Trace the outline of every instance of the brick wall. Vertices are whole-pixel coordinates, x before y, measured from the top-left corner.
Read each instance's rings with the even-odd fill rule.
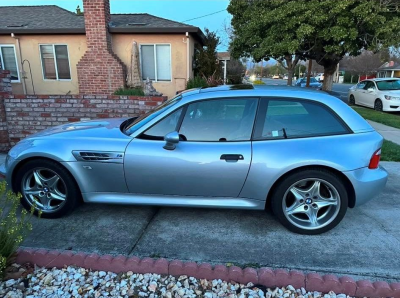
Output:
[[[10,72],[7,70],[1,70],[0,68],[0,152],[4,152],[8,150],[10,146],[9,142],[9,138],[6,119],[6,112],[4,104],[4,98],[9,96],[11,93],[12,89],[11,85]]]
[[[132,117],[144,113],[160,104],[168,98],[164,97],[145,97],[125,96],[103,95],[87,95],[65,96],[37,95],[39,96],[23,95],[9,95],[4,97],[4,103],[9,131],[9,138],[12,145],[29,135],[50,127],[76,121],[88,120],[101,118]]]
[[[87,50],[77,65],[79,88],[80,94],[111,94],[119,88],[124,86],[126,75],[126,68],[122,61],[112,52],[111,36],[108,30],[110,19],[110,5],[109,0],[83,0],[84,15],[87,44]]]

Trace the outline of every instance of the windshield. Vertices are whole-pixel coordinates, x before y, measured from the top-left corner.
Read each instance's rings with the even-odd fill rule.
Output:
[[[386,80],[384,81],[380,81],[376,82],[377,86],[379,90],[400,90],[400,80]]]
[[[123,132],[128,135],[130,135],[135,131],[162,113],[170,107],[178,102],[182,97],[180,94],[179,96],[167,101],[160,105],[156,108],[152,110],[147,113],[142,115],[136,119],[131,123],[128,126],[124,127]]]

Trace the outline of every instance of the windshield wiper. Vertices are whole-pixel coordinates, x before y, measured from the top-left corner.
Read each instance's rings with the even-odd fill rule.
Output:
[[[284,138],[287,139],[287,136],[285,128],[282,128]]]

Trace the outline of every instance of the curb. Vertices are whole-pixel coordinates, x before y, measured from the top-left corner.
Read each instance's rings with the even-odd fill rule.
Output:
[[[185,275],[206,280],[220,279],[226,281],[233,281],[245,284],[251,282],[256,285],[262,285],[266,287],[284,287],[291,285],[297,289],[302,287],[309,291],[316,291],[326,293],[331,291],[357,297],[391,297],[400,298],[400,283],[389,283],[381,281],[373,282],[367,280],[355,281],[349,276],[338,277],[334,275],[321,275],[314,273],[306,274],[300,271],[279,269],[262,268],[258,269],[250,268],[243,269],[236,266],[215,265],[214,267],[208,263],[183,262],[179,260],[169,261],[163,258],[159,259],[118,256],[78,253],[74,253],[70,251],[63,251],[25,248],[17,251],[16,263],[20,264],[29,263],[35,264],[41,267],[50,268],[55,267],[59,268],[72,265],[98,271],[108,271],[116,273],[131,271],[135,273],[151,273],[176,276]]]

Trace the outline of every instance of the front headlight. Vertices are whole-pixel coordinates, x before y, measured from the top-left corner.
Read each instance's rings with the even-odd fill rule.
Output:
[[[390,95],[386,95],[384,96],[386,100],[400,100],[400,97],[388,96]]]

